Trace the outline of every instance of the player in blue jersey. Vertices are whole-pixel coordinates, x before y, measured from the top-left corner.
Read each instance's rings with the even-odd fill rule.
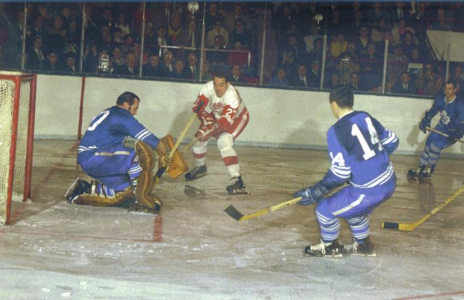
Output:
[[[368,215],[378,206],[391,197],[395,189],[396,179],[393,166],[388,156],[398,147],[399,141],[396,135],[382,126],[377,120],[365,112],[353,110],[354,99],[353,92],[344,86],[330,91],[330,105],[334,115],[338,120],[327,132],[328,149],[331,166],[323,179],[316,184],[295,193],[295,197],[302,197],[300,205],[311,205],[317,203],[316,214],[320,227],[321,243],[305,247],[304,254],[308,256],[340,256],[344,254],[363,255],[375,255],[372,243],[369,238],[369,220]],[[340,223],[338,218],[345,218],[349,224],[354,237],[354,242],[342,246],[338,241],[340,230]],[[331,190],[345,183],[349,184],[332,195],[324,198]]]
[[[84,172],[96,180],[89,183],[78,178],[69,189],[65,195],[69,202],[74,204],[104,206],[120,206],[130,200],[134,200],[133,189],[135,189],[135,201],[130,209],[141,210],[158,213],[161,207],[161,201],[150,194],[156,183],[153,174],[154,161],[153,150],[163,157],[162,161],[166,166],[172,164],[168,156],[169,146],[165,139],[159,139],[134,118],[139,108],[140,98],[132,92],[125,92],[118,97],[116,105],[103,111],[93,119],[80,143],[78,150],[78,162]],[[124,146],[124,142],[128,136],[136,139],[135,149]]]
[[[431,126],[431,121],[435,115],[440,114],[440,119],[435,129],[447,135],[447,137],[434,132],[431,132],[426,141],[425,146],[418,164],[418,169],[412,169],[408,171],[408,178],[413,179],[417,178],[422,179],[429,179],[432,175],[437,164],[442,150],[452,145],[464,135],[464,103],[462,99],[456,95],[457,89],[456,81],[449,80],[445,85],[444,95],[439,95],[435,100],[431,109],[427,111],[419,126],[420,130],[426,133],[427,128]]]

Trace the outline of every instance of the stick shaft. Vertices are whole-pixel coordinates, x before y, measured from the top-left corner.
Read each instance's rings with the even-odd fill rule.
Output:
[[[449,137],[449,135],[435,129],[428,127],[427,126],[427,130],[432,131],[430,132],[434,132],[445,137]],[[457,142],[464,143],[464,141],[460,139],[456,139]]]
[[[301,201],[301,197],[297,197],[297,198],[292,199],[273,206],[260,210],[251,214],[245,215],[244,215],[237,221],[246,221],[263,215],[277,210],[287,206],[292,205]]]

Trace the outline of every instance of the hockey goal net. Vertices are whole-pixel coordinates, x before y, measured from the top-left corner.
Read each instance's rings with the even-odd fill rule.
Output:
[[[34,126],[36,87],[36,75],[13,72],[8,72],[0,71],[0,225],[9,224],[12,207],[12,201],[27,201],[30,193],[32,165]]]

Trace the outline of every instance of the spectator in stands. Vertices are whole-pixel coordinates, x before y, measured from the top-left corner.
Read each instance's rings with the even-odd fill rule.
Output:
[[[405,4],[403,1],[399,1],[395,3],[395,8],[391,10],[390,15],[390,19],[392,23],[397,24],[401,22],[403,20],[409,20],[410,18],[410,14],[408,10],[405,6]]]
[[[65,62],[62,67],[61,70],[62,72],[69,73],[77,73],[78,71],[78,69],[76,65],[76,60],[77,58],[75,53],[73,52],[67,52],[65,56]]]
[[[172,45],[172,42],[169,36],[167,36],[167,27],[164,25],[160,25],[156,31],[157,35],[155,46],[160,55],[164,57],[165,53],[170,49],[164,48],[160,47],[162,46],[168,46]]]
[[[100,16],[97,18],[97,22],[96,22],[98,27],[102,27],[102,26],[106,25],[111,27],[114,22],[113,17],[113,13],[111,9],[112,8],[105,6],[107,7],[103,7],[101,10]],[[114,27],[113,30],[115,29]]]
[[[348,85],[347,84],[348,88],[349,88],[354,91],[364,91],[366,90],[365,86],[362,81],[361,78],[360,74],[358,72],[354,72],[350,74],[350,81]]]
[[[295,57],[292,51],[287,51],[282,53],[282,57],[280,61],[278,62],[277,67],[278,68],[283,68],[285,71],[288,78],[292,77],[296,71],[297,66],[295,61]]]
[[[206,31],[212,30],[217,20],[218,20],[222,23],[224,19],[224,17],[218,9],[218,7],[217,3],[213,2],[209,3],[209,7],[205,17],[205,21]]]
[[[122,32],[121,28],[117,27],[113,29],[112,36],[112,41],[113,45],[122,45],[124,42],[124,40],[122,36]],[[105,26],[107,26],[106,24]]]
[[[157,52],[152,52],[149,56],[149,62],[143,66],[143,76],[156,77],[167,77],[168,73],[167,75],[166,69],[162,67],[160,63],[160,59]]]
[[[347,50],[348,45],[348,41],[346,41],[344,34],[339,32],[337,35],[336,39],[331,42],[330,45],[330,55],[334,57],[334,58],[338,58],[341,54]]]
[[[185,47],[198,48],[201,46],[201,32],[197,27],[196,22],[194,19],[190,19],[186,28],[182,30],[179,34],[178,39],[178,44]]]
[[[44,27],[44,20],[42,16],[40,15],[36,15],[34,19],[33,25],[29,28],[28,29],[26,35],[26,48],[32,48],[33,43],[36,36],[39,36],[43,38],[46,36],[47,32]]]
[[[21,64],[20,59],[22,51],[22,37],[24,18],[24,12],[20,10],[16,16],[16,21],[11,23],[8,27],[7,38],[7,47],[5,53],[6,60],[4,60],[8,62],[8,65],[14,68],[18,68]]]
[[[47,54],[47,58],[42,64],[40,68],[42,70],[47,71],[51,71],[52,73],[60,71],[60,69],[58,63],[58,54],[52,51]]]
[[[383,41],[383,38],[385,30],[389,29],[389,27],[387,23],[387,19],[385,17],[381,17],[378,21],[378,23],[372,26],[371,31],[370,38],[373,43],[377,43],[378,42]]]
[[[107,49],[101,49],[98,54],[95,68],[95,72],[98,73],[105,73],[107,74],[114,73],[115,69],[114,65],[113,64],[109,58],[109,53]],[[107,61],[107,65],[104,64],[103,61]]]
[[[206,43],[207,47],[215,46],[214,45],[214,40],[217,35],[222,36],[223,42],[223,46],[227,47],[227,46],[229,42],[229,34],[227,30],[222,26],[222,22],[220,19],[216,19],[213,28],[209,31],[208,32],[206,38]]]
[[[307,76],[307,69],[305,64],[304,63],[300,63],[297,68],[297,74],[290,78],[290,85],[295,87],[308,88],[310,85],[310,83]]]
[[[451,10],[452,17],[451,18],[454,22],[452,26],[454,32],[455,31],[460,32],[464,32],[464,2],[460,1],[456,1],[458,2],[453,3]]]
[[[367,54],[367,48],[368,44],[372,43],[372,42],[369,37],[369,32],[368,27],[363,25],[359,29],[359,36],[357,37],[353,40],[355,44],[357,53],[359,58],[362,54]]]
[[[355,40],[359,35],[360,30],[365,26],[367,30],[366,22],[365,24],[364,19],[362,12],[363,11],[357,11],[354,15],[354,20],[348,23],[349,29],[348,34],[350,39]]]
[[[387,73],[390,74],[394,74],[396,78],[399,78],[400,74],[405,71],[407,70],[408,62],[407,56],[403,54],[403,49],[401,45],[402,44],[399,44],[395,46],[393,54],[389,54],[387,58]]]
[[[364,90],[371,90],[375,88],[381,84],[382,80],[383,61],[381,60],[379,55],[377,55],[376,46],[372,43],[367,46],[367,53],[361,56],[359,61],[361,73],[360,71],[361,83],[362,81],[363,85]]]
[[[230,71],[229,78],[229,82],[234,83],[243,83],[248,82],[242,77],[241,72],[242,74],[240,65],[233,65]]]
[[[431,14],[431,16],[433,20],[430,24],[430,28],[428,28],[432,30],[445,31],[450,31],[452,30],[452,26],[453,24],[451,19],[446,15],[444,9],[440,8],[436,10],[436,15]]]
[[[167,74],[169,74],[174,71],[174,56],[172,51],[168,50],[164,53],[163,60],[163,61],[161,65]]]
[[[224,28],[230,32],[236,29],[237,28],[236,23],[239,19],[244,31],[247,31],[251,29],[251,22],[250,18],[243,10],[243,3],[235,3],[232,12],[228,14],[226,14],[224,21]],[[248,47],[251,44],[247,44]]]
[[[125,61],[125,65],[123,65],[119,67],[115,70],[115,73],[122,75],[126,75],[137,76],[139,72],[137,65],[136,57],[134,53],[130,52],[126,54]]]
[[[188,75],[185,71],[185,65],[183,61],[181,60],[177,60],[174,65],[174,69],[171,73],[170,71],[169,77],[173,78],[182,79],[188,79]]]
[[[214,45],[208,49],[212,49],[206,52],[206,57],[208,61],[212,64],[213,72],[216,72],[219,67],[219,69],[223,68],[221,66],[225,65],[227,61],[228,53],[226,52],[221,51],[221,50],[225,50],[225,47],[223,42],[223,38],[220,34],[214,38]],[[220,51],[215,51],[218,50]]]
[[[360,67],[358,63],[356,61],[351,54],[352,53],[345,52],[342,56],[342,58],[336,67],[336,69],[340,74],[340,83],[343,85],[347,85],[350,81],[350,77],[351,73],[360,71]]]
[[[437,76],[437,77],[434,82],[429,82],[425,88],[424,90],[424,94],[427,95],[435,96],[439,95],[444,94],[444,80],[443,76]]]
[[[322,61],[323,46],[323,42],[322,38],[318,38],[314,40],[313,45],[313,50],[310,52],[306,54],[306,59],[304,60],[310,62],[316,60]]]
[[[86,24],[85,35],[86,39],[93,40],[95,41],[99,39],[100,33],[99,27],[93,19],[92,8],[92,6],[86,4],[85,9],[85,19],[86,17],[85,24]]]
[[[111,59],[110,59],[113,65],[116,69],[121,66],[125,64],[125,60],[123,56],[122,48],[119,46],[117,45],[113,47]]]
[[[333,10],[331,13],[331,17],[327,22],[327,29],[328,35],[333,36],[337,36],[342,33],[345,37],[345,35],[347,31],[344,24],[341,19],[340,12],[339,10]],[[313,25],[316,26],[317,29],[317,25]]]
[[[209,71],[210,69],[210,62],[206,60],[204,60],[203,63],[201,73],[202,71],[202,81],[205,82],[205,81],[208,82],[212,80],[213,80],[213,74]]]
[[[456,84],[456,94],[459,96],[463,96],[464,94],[464,75],[463,68],[461,64],[457,64],[459,65],[456,65],[450,79],[454,80],[454,81]]]
[[[85,73],[94,73],[96,70],[98,63],[98,53],[96,44],[92,41],[87,41],[85,45],[84,54],[83,68]]]
[[[349,40],[348,43],[347,50],[340,55],[339,57],[343,57],[345,54],[349,53],[350,56],[355,60],[359,59],[358,50],[355,42],[351,40]]]
[[[382,22],[381,20],[383,20],[384,25],[385,24],[385,20],[388,18],[388,14],[384,8],[382,8],[382,3],[379,1],[377,1],[373,3],[371,8],[367,10],[366,15],[366,20],[368,25],[372,27],[374,27],[378,25]]]
[[[412,51],[415,47],[416,49],[418,45],[418,40],[414,37],[413,33],[409,31],[406,31],[403,36],[401,43],[403,49],[403,53],[408,57],[408,59],[411,57]]]
[[[34,39],[33,45],[32,49],[27,49],[28,55],[28,63],[26,66],[27,69],[34,70],[39,70],[45,58],[42,51],[43,40],[41,36],[36,36]]]
[[[320,87],[321,75],[321,63],[319,60],[315,60],[311,62],[310,71],[309,69],[308,76],[309,86],[314,88],[318,88]]]
[[[108,48],[112,47],[112,38],[110,26],[106,25],[103,25],[100,30],[100,37],[96,42],[97,48],[99,49]]]
[[[177,46],[181,45],[178,40],[178,38],[179,34],[183,31],[182,17],[181,13],[179,11],[175,11],[171,19],[171,21],[168,25],[168,29],[167,34],[170,38],[173,44]]]
[[[67,50],[65,50],[66,52],[71,51],[78,53],[80,49],[79,46],[80,46],[81,38],[81,31],[79,27],[78,29],[78,23],[76,19],[72,17],[69,21],[68,26],[66,32],[65,42],[66,46],[65,46]]]
[[[128,21],[125,13],[121,11],[118,14],[115,22],[114,25],[115,28],[120,28],[121,30],[121,36],[123,39],[126,35],[130,35],[132,34],[132,30],[130,26],[130,22]]]
[[[417,95],[417,89],[415,85],[411,80],[411,76],[410,75],[407,71],[403,71],[400,77],[400,81],[393,87],[392,91],[393,93],[402,94],[413,95]]]
[[[328,89],[334,89],[340,86],[341,86],[340,79],[340,73],[337,71],[335,71],[330,74],[329,80],[325,85],[324,87]]]
[[[161,26],[167,26],[171,22],[171,18],[173,14],[174,10],[172,8],[172,2],[163,2],[161,7],[155,7],[153,16],[152,20],[154,21],[154,28],[158,28]]]
[[[55,15],[53,19],[53,24],[46,37],[46,41],[47,49],[56,51],[60,53],[64,51],[65,43],[66,32],[66,28],[63,27],[63,17],[60,15]]]
[[[398,25],[393,27],[391,31],[391,39],[390,41],[393,47],[401,43],[406,32],[408,32],[408,31],[414,35],[415,31],[412,27],[408,26],[405,19],[399,21]]]
[[[229,36],[232,43],[235,41],[239,40],[242,42],[242,46],[247,47],[245,48],[251,49],[252,45],[252,37],[250,33],[246,30],[245,29],[245,25],[243,20],[239,19],[237,19],[234,24]]]
[[[424,63],[424,60],[419,49],[420,48],[415,47],[413,48],[412,49],[410,55],[408,58],[408,61],[409,63],[422,64]]]
[[[234,46],[233,50],[238,52],[230,52],[228,55],[227,60],[227,64],[232,65],[237,65],[244,66],[248,65],[249,52],[250,54],[250,63],[252,58],[251,53],[247,48],[243,46],[241,40],[238,40],[234,42]]]
[[[385,52],[386,41],[390,41],[391,39],[391,30],[387,28],[384,31],[383,36],[383,40],[380,41],[375,43],[376,49],[377,49],[377,53],[383,57]],[[392,46],[390,42],[389,44],[389,48],[387,51],[388,53],[392,52],[393,47]]]
[[[421,75],[417,78],[415,84],[419,91],[424,91],[426,86],[430,84],[431,82],[435,82],[439,75],[436,69],[431,62],[428,62],[424,63],[424,70],[423,70]]]
[[[199,78],[200,71],[198,65],[198,58],[194,51],[188,54],[187,60],[188,64],[186,69],[187,77],[188,78],[192,80],[198,80]]]
[[[284,68],[281,67],[276,69],[276,74],[270,80],[268,84],[271,85],[276,86],[285,87],[289,86],[289,80],[288,80],[286,72]]]

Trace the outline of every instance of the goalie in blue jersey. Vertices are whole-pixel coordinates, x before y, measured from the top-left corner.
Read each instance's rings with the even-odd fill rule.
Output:
[[[304,254],[307,256],[341,256],[345,254],[375,256],[374,249],[369,237],[369,220],[368,216],[374,209],[392,196],[396,186],[396,176],[389,155],[398,147],[399,141],[395,134],[382,126],[377,120],[365,112],[353,110],[354,98],[352,91],[345,87],[341,87],[330,91],[330,105],[334,115],[338,120],[327,132],[328,149],[331,166],[323,179],[316,184],[295,193],[295,197],[302,197],[300,205],[311,205],[317,203],[316,214],[320,227],[321,243],[305,247]],[[340,223],[338,218],[346,218],[355,240],[351,243],[341,245],[338,241],[340,230]],[[331,190],[345,183],[349,184],[337,192],[324,198]]]
[[[159,139],[134,118],[139,108],[140,98],[132,92],[125,92],[118,97],[116,105],[103,111],[93,119],[80,143],[78,150],[78,162],[84,172],[95,180],[90,183],[78,178],[66,192],[65,196],[70,203],[75,204],[101,206],[125,206],[129,201],[131,210],[158,213],[161,207],[161,200],[149,194],[157,182],[153,175],[154,161],[153,149],[162,157],[161,161],[164,166],[169,166],[172,162],[168,155],[170,148],[167,138]],[[124,142],[128,136],[136,139],[135,149],[125,146]]]

